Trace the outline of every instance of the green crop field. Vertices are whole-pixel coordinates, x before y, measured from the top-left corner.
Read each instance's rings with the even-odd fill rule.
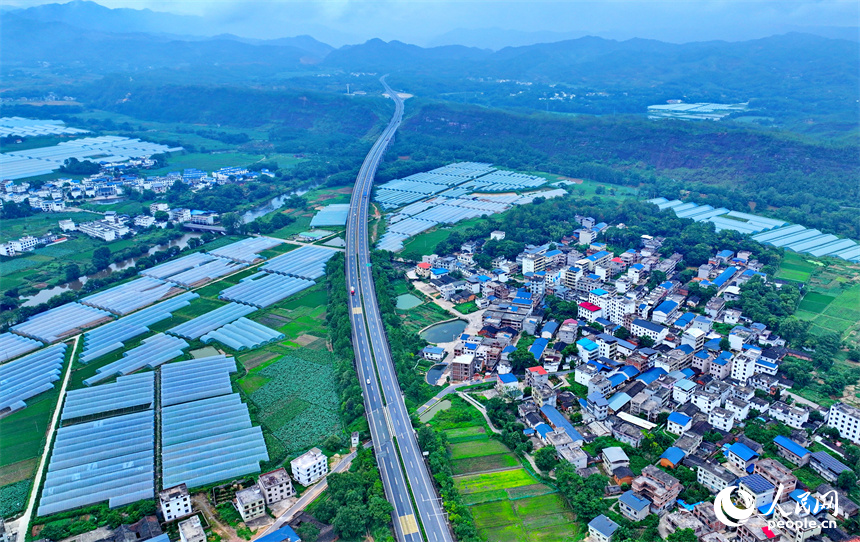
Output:
[[[788,252],[784,257],[775,276],[777,278],[805,283],[809,280],[811,275],[819,267],[807,261],[805,257],[799,254]]]
[[[270,457],[274,458],[286,453],[298,452],[319,442],[331,434],[339,434],[342,430],[339,414],[339,404],[334,375],[334,359],[328,351],[293,350],[276,360],[262,365],[250,371],[249,375],[240,380],[243,389],[254,389],[248,396],[258,410],[257,419],[274,439],[267,439],[267,443],[277,443],[280,449],[270,450]],[[245,388],[246,381],[250,383],[249,388]]]
[[[466,427],[462,428],[445,430],[446,435],[449,443],[454,444],[454,443],[474,441],[478,440],[483,441],[487,440],[486,430],[482,427]]]
[[[534,484],[536,481],[523,467],[510,470],[462,476],[458,476],[454,478],[457,487],[461,494],[467,494],[476,493],[498,489],[505,489]]]
[[[460,459],[494,455],[508,452],[508,448],[498,441],[488,439],[483,441],[474,441],[451,444],[452,459]]]
[[[459,459],[452,460],[452,472],[457,475],[471,474],[511,468],[519,465],[519,460],[508,452],[504,453]]]
[[[471,509],[479,532],[488,540],[515,540],[510,536],[517,536],[516,540],[531,541],[535,542],[567,540],[576,540],[580,531],[579,527],[575,522],[573,513],[567,509],[560,496],[553,494],[512,501],[504,500],[475,505]]]
[[[835,300],[835,297],[814,292],[810,292],[804,296],[799,306],[799,309],[817,313],[823,312],[832,301]]]

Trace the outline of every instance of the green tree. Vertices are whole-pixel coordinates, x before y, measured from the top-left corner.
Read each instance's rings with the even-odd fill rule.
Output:
[[[639,340],[640,346],[648,348],[653,347],[655,343],[654,339],[648,336],[643,336],[639,338]]]
[[[631,335],[629,331],[626,327],[622,326],[615,330],[614,334],[618,339],[625,340],[629,339]]]
[[[317,526],[312,523],[308,522],[303,522],[296,531],[300,538],[304,542],[315,542],[319,536],[320,530]]]
[[[727,351],[731,350],[731,344],[728,338],[724,337],[722,337],[720,341],[719,345],[721,349]]]
[[[852,470],[846,470],[839,474],[839,475],[836,483],[837,487],[847,491],[851,490],[856,485],[857,481],[857,476]]]
[[[101,270],[106,268],[110,265],[111,253],[110,248],[106,247],[98,247],[93,253],[92,260],[92,264],[97,270]]]
[[[367,530],[366,526],[367,512],[359,501],[358,503],[340,507],[331,523],[336,531],[344,538],[349,539],[355,539],[365,534]]]
[[[544,472],[549,472],[559,464],[555,447],[551,446],[546,446],[536,451],[534,457],[536,466]]]
[[[79,266],[75,263],[69,263],[64,267],[65,278],[66,282],[70,282],[74,281],[80,277],[82,273]]]
[[[169,220],[169,215],[170,214],[165,211],[156,211],[154,215],[155,220],[158,222],[165,222]]]
[[[233,212],[228,212],[221,216],[221,223],[228,234],[237,234],[242,233],[244,224],[243,223],[240,214]]]
[[[695,533],[693,529],[689,528],[677,530],[669,535],[666,539],[669,542],[697,542],[698,538]]]

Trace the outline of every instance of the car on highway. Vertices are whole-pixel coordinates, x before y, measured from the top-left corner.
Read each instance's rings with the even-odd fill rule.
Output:
[[[366,379],[366,384],[370,385],[369,384],[371,383],[369,378]]]

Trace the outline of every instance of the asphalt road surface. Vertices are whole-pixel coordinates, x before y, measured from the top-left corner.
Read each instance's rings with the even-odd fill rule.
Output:
[[[363,390],[367,417],[386,496],[394,507],[393,522],[398,540],[406,542],[425,541],[418,523],[423,526],[427,542],[452,542],[453,538],[438,496],[433,485],[401,394],[378,306],[371,272],[368,227],[369,202],[374,178],[378,166],[402,119],[404,101],[386,84],[384,76],[380,81],[397,106],[393,117],[366,157],[357,177],[351,199],[347,228],[346,289],[356,291],[350,298],[350,313],[357,370]]]

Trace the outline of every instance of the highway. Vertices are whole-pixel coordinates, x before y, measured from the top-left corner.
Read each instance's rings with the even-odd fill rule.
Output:
[[[368,228],[369,203],[373,181],[380,162],[401,121],[404,107],[402,99],[390,88],[383,77],[379,80],[395,103],[395,114],[366,157],[358,174],[351,199],[347,228],[346,288],[348,292],[354,288],[355,294],[350,296],[350,312],[357,371],[363,391],[367,417],[386,496],[394,507],[393,521],[397,540],[404,542],[425,541],[418,524],[419,519],[429,542],[452,542],[453,538],[416,439],[395,372],[377,302],[371,273]]]

